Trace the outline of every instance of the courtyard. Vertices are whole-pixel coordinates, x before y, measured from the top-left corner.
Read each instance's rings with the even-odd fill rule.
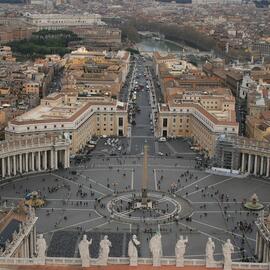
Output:
[[[28,193],[37,190],[46,201],[46,205],[36,210],[38,218],[37,231],[44,234],[48,247],[47,256],[68,257],[78,257],[78,243],[85,232],[94,241],[90,249],[91,257],[98,257],[98,243],[104,235],[108,235],[113,247],[109,256],[116,257],[127,256],[127,244],[132,234],[136,234],[141,243],[139,253],[141,257],[149,257],[149,240],[154,233],[158,231],[162,234],[163,256],[174,256],[174,249],[176,241],[180,235],[188,236],[186,258],[203,258],[205,254],[205,247],[208,237],[212,238],[216,244],[215,259],[222,259],[221,247],[225,240],[230,238],[235,247],[234,260],[245,260],[254,261],[255,237],[256,228],[254,223],[258,213],[248,211],[242,206],[243,200],[250,198],[252,194],[256,193],[261,202],[267,206],[269,202],[269,181],[252,177],[240,178],[212,175],[201,169],[195,169],[196,161],[190,158],[177,158],[173,156],[164,156],[150,155],[148,162],[148,187],[149,193],[166,194],[162,197],[157,198],[158,210],[133,210],[127,207],[131,194],[140,193],[143,175],[143,155],[138,155],[92,157],[87,161],[74,165],[69,169],[22,177],[1,185],[1,199],[9,205],[14,205]],[[175,201],[179,202],[179,215],[170,215],[176,205],[170,202]],[[110,210],[110,204],[114,198],[118,203],[113,216]],[[167,142],[172,149],[180,150]]]

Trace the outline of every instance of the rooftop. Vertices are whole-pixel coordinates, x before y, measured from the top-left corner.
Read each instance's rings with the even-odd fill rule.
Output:
[[[61,121],[62,122],[71,122],[75,120],[92,106],[112,106],[117,108],[115,109],[120,109],[125,108],[125,104],[118,104],[116,101],[109,98],[95,98],[97,97],[92,98],[78,99],[77,96],[73,95],[54,94],[43,99],[40,105],[11,121],[11,124],[15,124],[19,125],[40,123],[55,122]]]

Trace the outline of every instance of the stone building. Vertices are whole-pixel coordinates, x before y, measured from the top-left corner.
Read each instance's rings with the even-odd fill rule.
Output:
[[[215,142],[218,135],[223,133],[234,134],[238,134],[238,124],[236,121],[234,107],[235,101],[229,89],[223,88],[210,89],[207,92],[206,89],[200,90],[188,91],[184,89],[175,89],[169,98],[167,104],[162,104],[159,106],[158,119],[158,135],[165,137],[191,137],[199,149],[206,150],[209,155],[213,157],[215,150]]]
[[[39,134],[44,136],[59,135],[66,136],[71,142],[70,149],[71,153],[75,153],[82,149],[93,136],[126,136],[128,131],[127,112],[127,105],[110,98],[98,97],[80,97],[77,95],[71,95],[54,93],[41,100],[41,104],[17,118],[9,122],[6,131],[6,140],[11,141],[20,138],[30,138]]]

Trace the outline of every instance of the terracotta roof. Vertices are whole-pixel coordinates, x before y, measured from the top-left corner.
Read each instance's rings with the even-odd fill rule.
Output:
[[[72,122],[76,119],[88,109],[92,106],[114,106],[116,105],[116,101],[111,101],[113,102],[95,102],[93,103],[89,102],[84,105],[70,117],[66,119],[59,118],[55,118],[42,120],[21,120],[19,121],[15,119],[10,121],[11,124],[18,125],[34,124],[47,123],[63,122],[63,123]],[[124,111],[126,108],[126,103],[125,106],[123,109]],[[120,111],[119,107],[117,107],[117,111],[119,109]]]

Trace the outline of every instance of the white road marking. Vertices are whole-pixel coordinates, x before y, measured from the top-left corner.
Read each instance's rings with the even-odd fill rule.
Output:
[[[210,204],[219,204],[219,202],[215,201],[207,202],[203,202],[203,201],[201,202],[192,202],[192,204],[207,204],[205,205]],[[238,201],[234,202],[235,201],[224,201],[223,204],[241,204],[244,202],[240,201],[242,202]],[[261,203],[266,204],[270,204],[270,201],[261,201]]]
[[[221,209],[220,211],[214,211],[216,210],[210,211],[212,210],[208,211],[205,211],[201,210],[199,211],[194,211],[194,213],[211,213],[209,214],[214,213],[215,214],[216,213],[220,213],[221,214],[222,213]],[[251,211],[241,211],[237,210],[237,213],[248,213]],[[232,210],[228,211],[225,212],[229,213],[235,213],[235,209],[234,211]]]
[[[190,184],[185,186],[184,187],[177,190],[176,193],[181,191],[189,187],[202,181],[211,176],[213,176],[211,174],[209,175],[207,175]]]
[[[51,175],[51,173],[43,173],[37,174],[39,173],[32,173],[34,174],[25,175],[21,178],[16,178],[12,179],[11,177],[10,181],[8,181],[5,183],[0,184],[0,187],[7,185],[11,184],[9,183],[14,183],[19,182],[24,180],[28,180],[30,178],[39,177],[37,176],[42,176]]]
[[[86,202],[94,202],[95,200],[79,199],[60,199],[56,198],[48,199],[47,198],[44,200],[49,201],[64,201],[68,200],[70,202],[81,202],[79,201]],[[3,200],[21,200],[25,198],[22,197],[2,197]]]
[[[51,210],[53,208],[53,211],[57,211],[61,210],[68,211],[83,211],[92,212],[96,212],[97,214],[96,210],[92,209],[88,209],[76,208],[61,208],[57,207],[59,208],[55,207],[41,207],[42,208],[38,208],[38,210]]]
[[[99,227],[101,227],[105,225],[111,223],[107,221],[108,222],[103,223],[92,228],[86,230],[86,232],[88,232],[95,229]]]
[[[64,180],[72,183],[78,186],[80,186],[80,185],[87,189],[91,191],[91,190],[96,192],[104,196],[105,196],[105,194],[101,192],[96,190],[97,189],[90,188],[83,184],[80,184],[76,182],[71,180],[58,175],[53,173],[50,174],[53,175],[56,177],[58,177]]]
[[[216,240],[221,242],[223,243],[227,242],[223,240],[214,236],[199,230],[198,229],[185,224],[180,222],[177,223],[180,224],[183,226],[196,231],[204,235],[213,238],[211,239],[216,239]],[[235,248],[240,249],[239,247],[235,246],[234,246]]]
[[[222,181],[219,182],[208,186],[208,189],[215,186],[219,185],[225,182],[229,181],[236,178],[232,177],[229,177],[231,178],[227,178]],[[200,188],[202,189],[199,189],[188,194],[189,195],[191,195],[202,191],[203,189],[204,191],[204,188]]]
[[[80,222],[66,226],[53,230],[45,232],[42,234],[47,234],[53,232],[61,231],[67,229],[67,228],[71,228],[77,226],[87,223],[101,219],[103,219],[103,217],[97,217],[97,218],[85,220],[85,221]]]
[[[80,175],[81,177],[86,179],[87,180],[88,180],[93,183],[98,185],[112,192],[114,192],[114,190],[110,188],[109,188],[106,186],[96,181],[85,175],[81,174]]]
[[[239,236],[237,237],[243,238],[242,235],[235,233],[232,232],[219,227],[214,226],[200,221],[193,219],[192,220],[193,222],[209,227],[217,230],[225,232],[229,234]],[[245,238],[250,239],[248,240],[252,241],[256,242],[256,240],[248,237]]]

